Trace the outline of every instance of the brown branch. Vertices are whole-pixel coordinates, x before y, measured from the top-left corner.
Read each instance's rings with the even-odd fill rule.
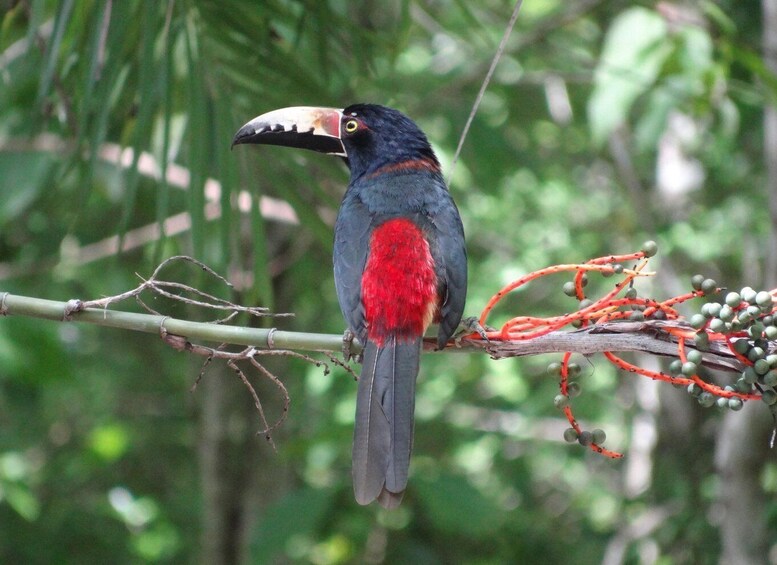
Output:
[[[474,350],[484,350],[494,359],[571,352],[586,355],[608,352],[641,352],[665,357],[678,358],[678,339],[667,330],[671,328],[693,331],[688,323],[677,321],[647,320],[640,322],[621,321],[600,323],[590,327],[574,331],[557,331],[528,340],[489,341],[465,338],[448,347],[446,351],[472,352]],[[728,372],[741,372],[745,367],[724,344],[716,342],[710,342],[708,351],[703,352],[703,364],[708,367]],[[436,341],[430,338],[423,343],[426,350],[434,350]],[[686,348],[694,348],[693,343],[686,343]]]

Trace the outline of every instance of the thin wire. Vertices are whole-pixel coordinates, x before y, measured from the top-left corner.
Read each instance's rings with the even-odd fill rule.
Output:
[[[518,0],[512,14],[486,76],[482,84],[463,130],[449,170],[447,182],[450,183],[454,170],[472,122],[477,111],[497,65],[502,55],[517,19],[523,0]]]

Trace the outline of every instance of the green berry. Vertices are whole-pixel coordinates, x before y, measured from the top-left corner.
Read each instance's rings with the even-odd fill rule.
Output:
[[[739,378],[735,384],[735,390],[740,393],[746,394],[751,392],[753,386],[745,382],[743,378]]]
[[[559,394],[554,397],[553,401],[555,408],[562,409],[569,405],[569,397],[563,394]]]
[[[690,322],[691,326],[697,330],[703,328],[707,322],[707,318],[702,314],[695,314],[691,317]]]
[[[625,297],[628,299],[635,299],[638,295],[636,288],[632,287],[631,287],[627,289],[625,293]]]
[[[760,322],[756,322],[748,328],[748,333],[752,339],[757,339],[763,335],[765,328]]]
[[[578,434],[575,429],[570,427],[564,430],[563,437],[566,442],[571,443],[578,441]]]
[[[755,362],[756,360],[764,358],[765,352],[763,348],[759,347],[752,347],[748,352],[747,357],[751,362]]]
[[[578,309],[581,310],[590,306],[593,304],[593,301],[589,299],[584,299],[579,302]]]
[[[743,407],[743,401],[739,398],[733,397],[728,399],[728,408],[735,411],[741,410]]]
[[[716,401],[716,406],[721,409],[729,408],[728,407],[728,399],[723,397],[719,397]]]
[[[658,252],[658,247],[655,241],[650,240],[643,243],[641,250],[644,253],[645,257],[652,257]]]
[[[702,391],[702,390],[696,383],[692,383],[688,385],[687,390],[688,394],[689,394],[694,397],[699,395]]]
[[[688,361],[682,365],[681,373],[687,377],[690,377],[696,374],[698,370],[698,364]]]
[[[709,295],[715,293],[717,289],[717,283],[715,280],[708,278],[703,281],[701,287],[702,292],[706,295]]]
[[[580,375],[582,371],[581,367],[578,363],[572,362],[568,364],[567,369],[567,373],[570,378],[576,377]]]
[[[764,333],[767,339],[772,340],[773,340],[777,339],[777,327],[773,325],[769,325],[765,327]]]
[[[606,433],[601,429],[593,429],[592,434],[593,443],[598,445],[602,445],[606,440]]]
[[[701,364],[702,360],[702,355],[700,351],[694,350],[689,350],[687,353],[687,360],[697,365]]]
[[[701,286],[703,281],[706,280],[704,276],[700,274],[697,274],[692,276],[691,281],[692,288],[695,290],[701,290]]]
[[[754,305],[749,305],[746,310],[754,319],[756,319],[761,316],[762,313],[760,308],[759,307]]]
[[[724,333],[726,330],[726,323],[720,318],[712,318],[709,323],[709,328],[712,332],[719,333]]]
[[[705,331],[701,331],[697,332],[694,338],[694,342],[697,348],[701,351],[708,351],[710,342],[709,335]]]
[[[582,446],[589,446],[593,443],[593,439],[591,431],[584,431],[579,434],[578,441]]]
[[[753,367],[746,367],[742,374],[741,378],[747,383],[751,385],[756,383],[758,379],[758,374]]]
[[[624,270],[624,268],[622,264],[615,264],[612,266],[615,274],[622,274]]]
[[[579,396],[582,392],[579,383],[574,382],[570,382],[567,386],[567,393],[570,398],[574,398]]]
[[[725,322],[729,322],[733,320],[735,313],[731,307],[727,305],[723,305],[719,313],[718,312],[718,317]]]
[[[750,348],[750,345],[747,339],[738,339],[733,343],[733,347],[736,352],[742,355],[746,354]]]
[[[670,364],[668,368],[669,373],[673,375],[677,375],[681,373],[682,366],[682,362],[678,359],[674,359]]]
[[[777,370],[771,370],[765,374],[762,379],[764,385],[771,387],[777,386]]]
[[[732,291],[727,294],[725,298],[725,303],[732,308],[738,307],[741,302],[741,296],[739,293]]]
[[[751,303],[755,302],[757,294],[755,290],[748,286],[743,288],[741,292],[742,299],[746,302]]]
[[[716,401],[716,398],[711,392],[703,391],[697,398],[698,403],[703,407],[708,408],[714,405]]]
[[[547,367],[547,374],[551,376],[556,376],[561,374],[561,370],[562,364],[559,362],[551,362]]]
[[[563,293],[567,295],[568,296],[572,297],[576,296],[576,289],[575,284],[573,281],[569,281],[565,283],[564,284],[562,288]]]
[[[773,302],[772,297],[770,293],[766,291],[761,291],[756,294],[755,302],[759,307],[764,308],[771,308]]]
[[[762,394],[762,401],[768,405],[774,405],[777,401],[777,393],[773,390],[765,390]]]
[[[645,316],[643,312],[641,311],[634,311],[629,314],[628,319],[635,322],[640,322],[645,320]]]
[[[753,317],[749,311],[745,310],[740,310],[737,316],[738,323],[745,325],[752,321]]]

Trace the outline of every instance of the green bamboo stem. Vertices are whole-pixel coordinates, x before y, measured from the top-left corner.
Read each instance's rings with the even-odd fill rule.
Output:
[[[0,291],[0,315],[33,317],[62,322],[82,322],[108,327],[158,334],[164,329],[171,334],[184,336],[191,340],[198,340],[216,343],[228,343],[238,345],[252,346],[263,349],[285,349],[315,351],[341,351],[343,346],[343,335],[284,331],[273,328],[253,328],[203,322],[194,322],[165,316],[117,311],[99,308],[88,308],[68,314],[72,307],[72,303],[16,295]],[[361,344],[355,339],[350,349],[355,353],[361,352]]]

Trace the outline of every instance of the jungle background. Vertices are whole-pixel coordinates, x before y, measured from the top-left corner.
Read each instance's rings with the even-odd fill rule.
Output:
[[[356,383],[341,367],[329,372],[283,357],[265,361],[290,390],[291,411],[269,447],[251,397],[232,371],[214,362],[192,392],[203,361],[169,349],[157,336],[7,316],[0,320],[0,563],[608,563],[777,563],[777,458],[768,447],[772,421],[764,405],[752,402],[739,412],[703,409],[684,391],[616,371],[601,358],[581,358],[583,394],[573,402],[583,426],[607,431],[607,447],[625,452],[624,460],[609,460],[561,439],[566,422],[552,403],[558,384],[544,370],[554,356],[493,362],[484,355],[426,355],[419,378],[414,455],[409,490],[395,513],[354,503],[349,465]],[[343,106],[364,100],[400,108],[424,128],[448,172],[465,122],[515,6],[510,1],[416,1],[0,0],[0,291],[57,300],[101,297],[132,288],[165,257],[185,253],[204,261],[236,284],[230,299],[297,315],[260,323],[301,331],[343,332],[331,274],[332,224],[348,175],[341,161],[326,156],[272,147],[229,148],[234,131],[259,113],[290,105]],[[640,293],[662,299],[690,289],[690,276],[699,271],[728,287],[777,287],[777,1],[666,2],[525,0],[449,181],[467,232],[470,270],[467,314],[475,316],[498,288],[521,274],[550,265],[633,251],[648,237],[659,243],[655,277],[639,282]],[[561,293],[564,277],[528,286],[497,311],[495,322],[519,313],[545,316],[575,309],[575,301]],[[278,418],[283,402],[273,384],[251,374],[270,419]],[[179,267],[169,275],[209,291],[223,292],[195,270]],[[200,313],[169,303],[169,315],[196,318]],[[640,365],[656,367],[662,360],[632,356]],[[592,276],[591,286],[611,284]]]

